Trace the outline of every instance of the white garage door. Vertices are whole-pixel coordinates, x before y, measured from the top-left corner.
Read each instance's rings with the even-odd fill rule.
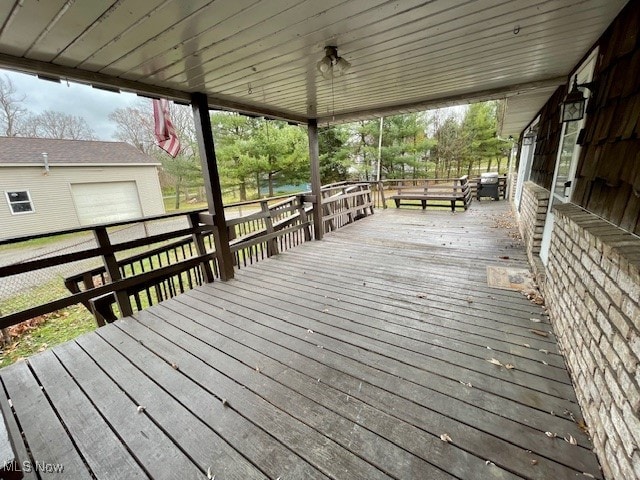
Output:
[[[79,220],[81,225],[89,225],[127,220],[142,217],[142,211],[138,194],[136,183],[132,181],[116,182],[72,184],[71,189]]]

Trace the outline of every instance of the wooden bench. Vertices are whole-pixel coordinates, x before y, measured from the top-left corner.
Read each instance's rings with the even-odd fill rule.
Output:
[[[463,207],[466,211],[471,201],[471,191],[467,176],[463,176],[449,181],[424,181],[419,185],[412,184],[414,181],[409,180],[399,183],[397,187],[397,193],[389,198],[394,199],[397,209],[402,204],[408,204],[407,201],[419,201],[424,210],[429,205],[435,207],[450,207],[453,212],[457,206]],[[443,200],[450,204],[442,204]]]

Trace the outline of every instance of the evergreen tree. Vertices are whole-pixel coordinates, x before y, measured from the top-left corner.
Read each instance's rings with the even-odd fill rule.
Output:
[[[349,168],[351,164],[350,151],[348,144],[349,132],[345,127],[332,125],[318,130],[320,172],[322,185],[347,180],[349,173]]]
[[[308,159],[308,145],[306,131],[299,127],[291,126],[284,122],[261,120],[259,127],[254,134],[250,143],[250,152],[252,159],[252,170],[258,175],[267,177],[268,196],[274,196],[276,179],[281,184],[297,184],[310,181],[310,167]]]
[[[258,127],[258,121],[250,117],[233,113],[218,112],[211,115],[213,133],[216,144],[216,151],[221,182],[224,187],[238,188],[241,202],[247,200],[247,190],[250,185],[255,185],[255,175],[252,158],[249,152],[251,148],[251,137]]]

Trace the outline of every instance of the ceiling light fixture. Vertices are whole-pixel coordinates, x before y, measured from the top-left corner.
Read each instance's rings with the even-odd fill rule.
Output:
[[[338,56],[337,47],[333,46],[325,46],[325,55],[317,64],[318,71],[322,74],[325,79],[329,79],[334,77],[343,75],[351,66],[349,62],[343,58]]]

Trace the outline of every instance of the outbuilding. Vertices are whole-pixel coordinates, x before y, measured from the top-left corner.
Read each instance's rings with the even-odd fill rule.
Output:
[[[164,213],[164,207],[158,174],[159,162],[151,156],[143,154],[131,145],[121,142],[70,140],[16,137],[0,137],[0,238],[11,238],[88,225],[125,220]]]

